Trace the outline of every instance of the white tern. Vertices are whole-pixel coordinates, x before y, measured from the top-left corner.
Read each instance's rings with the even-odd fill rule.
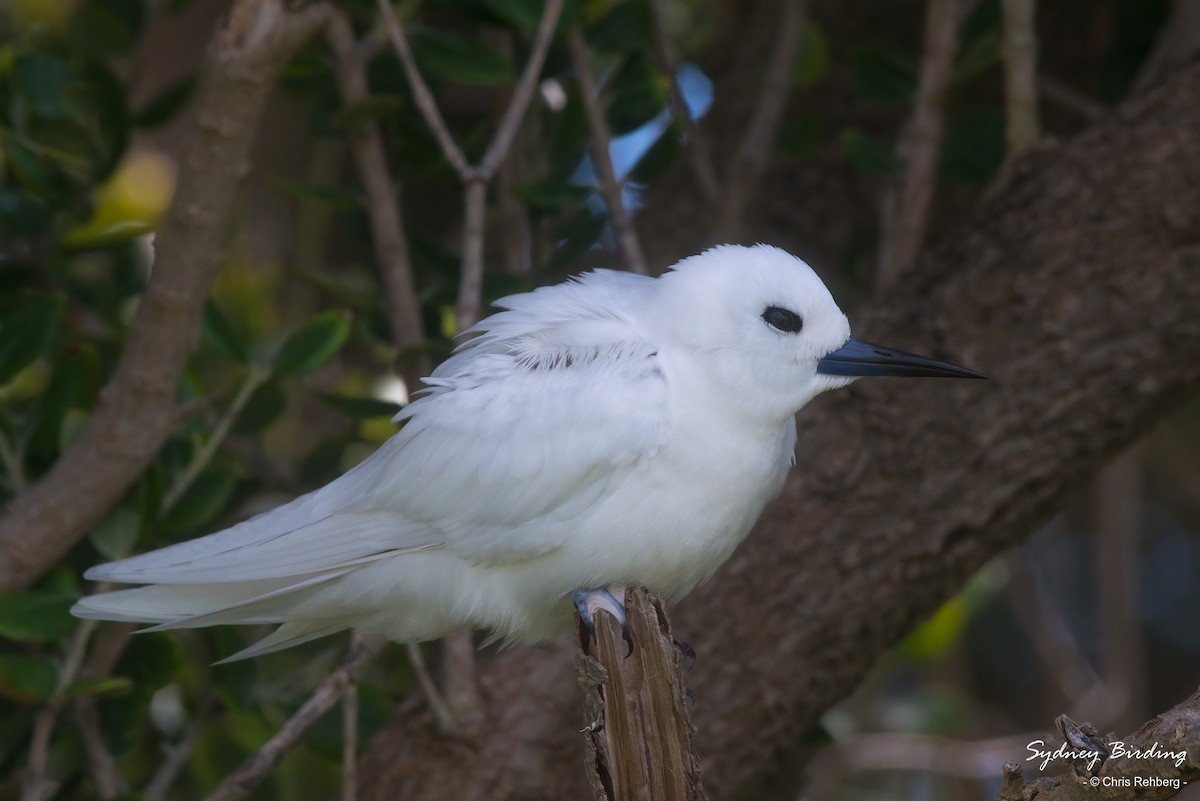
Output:
[[[604,269],[495,303],[501,310],[471,328],[473,335],[427,378],[424,394],[396,415],[403,427],[364,462],[321,489],[222,531],[88,570],[88,579],[150,585],[84,597],[72,610],[79,617],[157,623],[156,630],[224,624],[281,624],[274,632],[230,659],[263,654],[352,627],[403,642],[428,640],[469,625],[490,631],[496,640],[543,642],[567,627],[576,606],[586,615],[616,589],[637,584],[676,600],[710,577],[739,544],[785,479],[797,440],[793,416],[816,395],[870,375],[983,378],[971,370],[859,341],[821,280],[804,262],[775,247],[718,246],[681,262],[657,279]]]

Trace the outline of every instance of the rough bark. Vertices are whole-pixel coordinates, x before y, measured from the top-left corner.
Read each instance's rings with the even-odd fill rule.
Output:
[[[1016,543],[1112,452],[1126,444],[1200,387],[1200,175],[1200,69],[1197,64],[1064,146],[1042,146],[1016,165],[1006,186],[991,196],[964,231],[927,255],[904,282],[854,318],[855,331],[866,338],[959,361],[991,374],[992,383],[867,381],[819,400],[802,413],[797,468],[750,538],[713,581],[675,609],[674,628],[695,645],[701,660],[688,680],[699,699],[694,711],[707,791],[715,798],[790,797],[796,790],[801,736],[827,708],[853,690],[880,655],[953,593],[987,560]],[[516,649],[483,660],[480,678],[489,724],[473,742],[451,742],[435,734],[428,716],[410,708],[373,740],[364,757],[362,798],[559,798],[585,795],[579,706],[567,641],[546,649]]]

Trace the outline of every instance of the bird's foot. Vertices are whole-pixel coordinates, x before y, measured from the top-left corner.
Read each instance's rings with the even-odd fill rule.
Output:
[[[672,638],[675,647],[679,649],[683,657],[687,658],[689,662],[688,668],[689,672],[694,668],[697,660],[697,655],[695,650],[686,641],[674,636]]]
[[[609,587],[589,590],[578,589],[571,592],[570,596],[591,637],[595,638],[596,634],[594,613],[599,610],[606,611],[616,619],[621,627],[623,637],[628,647],[626,658],[632,653],[633,643],[624,604],[624,588],[616,588],[616,595]]]

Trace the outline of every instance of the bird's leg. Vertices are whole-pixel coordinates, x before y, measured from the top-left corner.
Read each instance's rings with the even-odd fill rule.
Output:
[[[623,587],[616,588],[580,589],[573,590],[570,595],[580,616],[592,637],[596,636],[594,613],[602,609],[610,613],[621,626],[623,637],[628,646],[627,656],[632,653],[633,644],[625,611],[624,596],[625,591]]]

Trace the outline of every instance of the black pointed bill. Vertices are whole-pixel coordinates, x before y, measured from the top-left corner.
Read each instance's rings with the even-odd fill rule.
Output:
[[[877,345],[851,337],[843,346],[828,354],[818,362],[817,372],[828,375],[857,377],[872,376],[930,377],[986,379],[984,375],[975,371],[925,357]]]

